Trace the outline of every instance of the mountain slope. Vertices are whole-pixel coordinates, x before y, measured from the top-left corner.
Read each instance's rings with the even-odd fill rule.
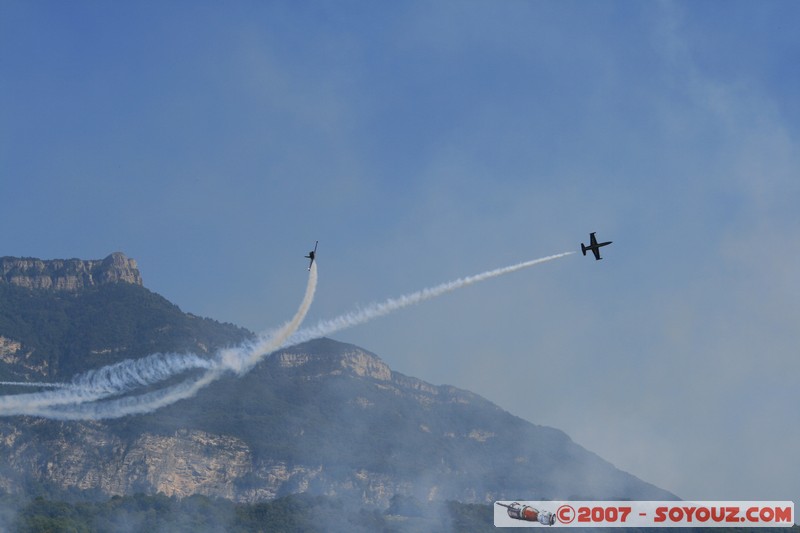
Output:
[[[275,495],[293,491],[292,487],[314,487],[322,493],[349,491],[367,501],[383,504],[392,493],[404,493],[423,499],[452,499],[469,502],[484,502],[507,498],[565,498],[573,496],[610,499],[625,498],[670,499],[674,496],[626,474],[581,447],[560,430],[532,424],[510,414],[477,395],[449,386],[437,386],[394,372],[375,355],[357,347],[322,338],[275,354],[244,378],[219,381],[192,401],[183,402],[147,416],[118,422],[130,433],[147,430],[168,434],[175,419],[181,418],[198,431],[232,436],[246,444],[256,464],[262,465],[239,484],[245,500],[260,492],[273,467],[284,464],[289,478],[275,486]]]
[[[435,386],[393,371],[375,355],[358,347],[320,338],[273,354],[244,377],[227,376],[190,398],[149,414],[99,422],[59,422],[30,417],[0,417],[0,488],[10,492],[73,491],[102,495],[161,492],[182,497],[197,493],[251,503],[300,492],[330,496],[357,503],[386,507],[394,495],[411,496],[421,501],[442,500],[483,503],[497,499],[600,498],[674,499],[672,495],[621,471],[575,443],[562,431],[528,423],[476,395],[450,386]],[[118,280],[68,291],[0,284],[0,378],[67,380],[74,372],[157,351],[192,351],[203,354],[251,337],[245,330],[187,314],[138,284]]]
[[[162,297],[138,285],[126,283],[105,284],[74,291],[39,290],[0,283],[0,363],[0,378],[7,380],[57,381],[70,379],[74,374],[130,358],[137,358],[156,352],[165,353],[191,351],[206,355],[221,346],[236,344],[252,335],[244,329],[184,313],[179,308]]]

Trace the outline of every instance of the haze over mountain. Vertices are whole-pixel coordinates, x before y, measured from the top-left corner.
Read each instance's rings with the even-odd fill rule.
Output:
[[[32,417],[5,417],[0,420],[0,489],[21,493],[35,486],[108,495],[160,492],[181,497],[199,494],[252,503],[298,492],[338,496],[360,504],[386,507],[394,495],[412,496],[420,500],[452,500],[481,503],[510,498],[624,498],[671,499],[675,496],[627,474],[575,443],[560,430],[532,424],[505,411],[477,395],[449,386],[437,386],[392,371],[378,356],[356,346],[320,338],[276,353],[242,378],[226,377],[191,398],[149,414],[99,422],[61,422]],[[254,336],[246,330],[188,314],[143,286],[135,262],[118,253],[102,261],[47,261],[0,258],[0,376],[7,381],[66,381],[78,372],[156,352],[194,352],[203,356]],[[19,391],[5,386],[6,395]]]

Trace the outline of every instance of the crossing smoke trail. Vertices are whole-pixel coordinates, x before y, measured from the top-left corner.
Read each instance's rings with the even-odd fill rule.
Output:
[[[0,382],[0,386],[17,386],[24,387],[47,388],[62,388],[69,387],[69,384],[64,383],[42,382]]]
[[[397,298],[389,299],[317,324],[313,327],[297,331],[312,302],[317,280],[316,262],[312,267],[304,300],[293,319],[274,333],[260,336],[255,342],[221,351],[213,361],[199,360],[211,365],[203,375],[164,389],[143,394],[103,401],[96,401],[76,398],[74,402],[41,403],[30,408],[15,405],[16,409],[10,411],[1,401],[9,397],[0,397],[0,415],[28,414],[66,420],[75,419],[103,419],[150,412],[183,399],[190,398],[201,389],[220,378],[228,371],[242,376],[265,357],[278,349],[328,335],[335,332],[364,323],[397,310],[440,296],[466,286],[570,255],[575,252],[566,252],[493,270],[445,283]],[[132,382],[143,375],[132,371],[126,378]],[[152,384],[144,378],[139,384]],[[95,394],[102,394],[101,389],[95,388]]]
[[[149,393],[103,401],[86,400],[85,390],[71,388],[73,402],[57,397],[53,403],[39,402],[33,405],[29,403],[0,404],[0,415],[31,415],[63,420],[105,419],[149,412],[193,396],[200,390],[222,377],[227,372],[246,373],[262,359],[279,348],[301,325],[312,303],[317,283],[317,266],[315,262],[311,268],[305,295],[298,310],[292,319],[279,329],[242,346],[222,350],[212,362],[190,355],[185,358],[196,357],[195,365],[185,364],[189,359],[181,361],[164,361],[177,363],[172,374],[159,374],[159,381],[186,369],[202,367],[208,369],[200,378],[188,379],[179,384]],[[131,384],[140,378],[140,384],[151,384],[157,373],[145,364],[138,373],[132,370],[131,365],[126,365],[124,371],[108,371],[109,366],[99,370],[106,375],[125,375],[125,382]],[[94,394],[102,394],[102,388],[96,385],[105,382],[93,376],[82,380],[95,383]],[[0,396],[0,402],[22,396],[32,395]]]
[[[17,412],[22,405],[27,411],[36,408],[89,402],[128,392],[136,388],[157,383],[187,370],[201,368],[211,368],[213,363],[194,354],[163,354],[159,353],[135,360],[127,360],[78,375],[70,383],[29,383],[25,386],[48,386],[57,389],[40,392],[5,396],[0,396],[0,415],[9,414],[23,414]],[[21,385],[15,382],[0,383],[0,384]]]
[[[570,255],[575,252],[566,252],[505,267],[449,282],[404,296],[369,305],[365,309],[345,314],[331,320],[321,322],[314,327],[294,333],[301,320],[294,320],[252,352],[250,356],[242,357],[240,352],[233,350],[228,354],[222,353],[223,367],[235,371],[240,375],[246,373],[258,362],[271,353],[281,348],[324,336],[346,328],[361,324],[405,307],[416,304],[478,282],[510,273]],[[94,418],[111,418],[132,414],[148,412],[192,396],[199,390],[220,377],[212,370],[198,380],[184,382],[171,388],[131,398],[123,398],[105,403],[112,409],[98,413]]]
[[[316,326],[299,331],[289,339],[286,346],[297,344],[313,339],[329,335],[343,329],[359,325],[402,308],[410,306],[472,284],[564,257],[572,254],[575,252],[566,252],[493,270],[448,282],[394,299],[388,299],[382,302],[371,304],[362,309],[345,314],[335,318],[319,322]]]

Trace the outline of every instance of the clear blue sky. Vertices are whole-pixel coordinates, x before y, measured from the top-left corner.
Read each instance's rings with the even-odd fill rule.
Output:
[[[601,263],[577,255],[472,287],[336,335],[376,353],[402,373],[475,391],[531,422],[563,428],[578,443],[648,481],[690,499],[800,499],[800,385],[800,245],[800,32],[800,4],[791,1],[617,2],[524,1],[390,2],[50,2],[0,0],[0,255],[90,259],[120,250],[138,261],[146,285],[187,311],[259,330],[279,325],[293,313],[306,284],[305,255],[318,238],[320,283],[309,323],[372,302],[477,272],[580,247],[591,231],[614,241]]]

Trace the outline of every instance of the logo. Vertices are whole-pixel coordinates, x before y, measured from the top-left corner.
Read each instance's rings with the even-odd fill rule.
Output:
[[[575,518],[576,514],[574,508],[569,505],[563,505],[559,507],[556,513],[559,522],[563,524],[568,524],[572,523]]]
[[[568,527],[726,527],[791,527],[794,523],[794,503],[790,501],[707,501],[693,502],[671,501],[523,501],[503,502],[497,501],[494,513],[495,527],[538,527],[545,526]]]

